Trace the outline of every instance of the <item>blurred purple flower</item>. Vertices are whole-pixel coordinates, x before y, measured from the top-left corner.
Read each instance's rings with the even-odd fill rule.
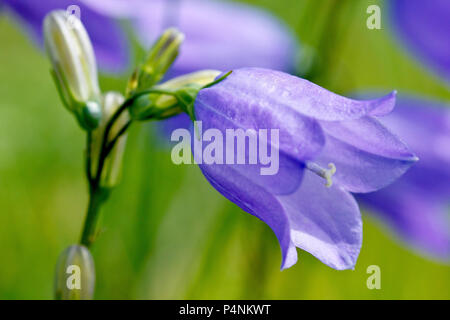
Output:
[[[164,29],[171,26],[175,26],[186,35],[180,54],[169,72],[169,77],[175,76],[204,69],[228,70],[244,67],[260,67],[289,72],[294,72],[301,50],[300,46],[291,32],[281,21],[264,11],[248,5],[223,1],[195,0],[155,0],[151,1],[133,0],[133,6],[120,4],[120,1],[114,1],[117,5],[108,7],[110,15],[131,20],[142,44],[147,47],[152,44]],[[159,123],[163,132],[171,132],[175,129],[185,127],[190,122],[186,115],[182,114]],[[90,0],[93,6],[96,0]]]
[[[46,14],[52,10],[59,9],[65,10],[71,5],[77,5],[80,9],[80,18],[84,25],[92,41],[97,60],[101,69],[107,72],[120,72],[125,70],[129,61],[128,44],[125,33],[121,29],[117,22],[101,13],[103,11],[94,10],[82,0],[43,0],[38,2],[29,0],[1,0],[1,3],[5,5],[6,10],[19,20],[34,40],[41,46],[43,46],[42,24]],[[107,0],[96,0],[99,8],[106,7],[111,3]]]
[[[449,39],[450,31],[450,1],[446,0],[397,0],[392,2],[391,19],[397,30],[399,37],[410,50],[419,58],[445,79],[450,82],[450,43]]]
[[[381,121],[404,140],[419,157],[420,161],[400,179],[383,190],[358,196],[360,200],[374,210],[377,215],[398,233],[401,238],[411,245],[420,249],[426,254],[446,260],[450,260],[450,109],[450,105],[431,100],[406,96],[398,98],[395,111],[385,117]]]
[[[222,1],[192,0],[180,0],[176,1],[162,0],[156,0],[141,3],[141,7],[135,11],[133,24],[140,40],[146,46],[151,45],[165,28],[175,26],[187,36],[180,53],[172,68],[172,75],[178,75],[204,69],[229,70],[242,67],[261,67],[287,71],[294,71],[296,59],[300,49],[295,39],[288,29],[278,20],[265,11],[247,5]]]
[[[260,174],[261,165],[249,165],[248,154],[244,164],[199,164],[200,168],[207,179],[220,193],[249,213],[259,218],[271,227],[279,240],[283,255],[282,268],[288,268],[297,262],[296,247],[306,250],[329,266],[340,270],[354,267],[362,244],[362,222],[357,204],[350,192],[370,192],[384,187],[402,175],[417,159],[400,140],[378,121],[374,116],[383,116],[391,111],[395,103],[395,92],[379,99],[363,101],[352,100],[332,93],[308,81],[281,72],[257,68],[245,68],[236,70],[220,83],[200,91],[195,101],[195,115],[197,120],[202,121],[202,129],[218,128],[225,137],[225,129],[279,129],[279,171],[276,175],[264,176]],[[333,178],[334,184],[328,188],[324,185],[325,168],[331,162],[338,168]],[[199,151],[193,145],[194,157],[199,158]],[[234,149],[225,152],[236,153]]]

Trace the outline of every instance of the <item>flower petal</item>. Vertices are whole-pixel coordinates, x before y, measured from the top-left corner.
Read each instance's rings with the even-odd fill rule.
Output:
[[[357,119],[367,115],[383,115],[391,112],[395,104],[395,91],[379,99],[368,100],[364,101],[353,100],[333,93],[304,79],[281,72],[272,70],[257,68],[241,68],[233,71],[225,80],[214,86],[214,88],[226,88],[234,91],[243,93],[250,92],[254,96],[264,97],[266,104],[282,106],[285,109],[290,109],[296,112],[318,120],[336,121]]]
[[[297,188],[301,181],[303,174],[303,164],[283,151],[275,146],[277,154],[271,155],[275,157],[278,164],[277,173],[270,175],[261,175],[263,167],[269,167],[266,165],[262,165],[260,161],[255,164],[250,164],[250,148],[249,146],[251,138],[245,138],[247,144],[245,148],[244,164],[237,164],[238,144],[236,140],[233,147],[226,142],[223,143],[223,148],[222,161],[245,177],[251,180],[256,184],[260,186],[264,186],[272,192],[278,194],[283,194],[292,192]],[[205,132],[209,129],[216,129],[220,130],[222,137],[225,138],[227,134],[227,130],[233,130],[234,133],[238,129],[247,130],[244,124],[237,122],[223,116],[223,115],[207,105],[206,98],[199,98],[196,103],[196,112],[197,120],[202,121],[202,128]],[[259,139],[255,130],[253,136],[259,145],[262,140]],[[234,159],[232,163],[225,161],[230,156]],[[270,139],[268,141],[269,146],[274,145]],[[207,145],[203,144],[203,151]],[[250,127],[250,129],[259,129]],[[257,149],[261,148],[260,144]]]
[[[261,129],[276,129],[280,131],[280,150],[296,159],[309,159],[318,154],[324,143],[324,136],[321,127],[317,121],[301,114],[274,99],[272,100],[269,95],[259,94],[259,88],[265,86],[265,81],[257,81],[253,87],[239,86],[243,82],[237,81],[224,83],[220,83],[214,87],[201,90],[197,96],[195,103],[195,112],[197,119],[206,122],[215,121],[216,128],[225,127],[220,121],[227,121],[226,128]]]
[[[335,164],[337,171],[332,180],[348,191],[360,193],[375,191],[388,185],[405,173],[413,163],[417,161],[417,157],[409,151],[408,147],[377,120],[372,117],[364,117],[357,120],[334,122],[320,121],[326,136],[326,144],[318,158],[314,160],[324,167],[331,162]]]
[[[310,172],[306,172],[300,188],[295,193],[285,196],[277,196],[288,218],[291,234],[291,238],[294,245],[310,253],[327,265],[337,270],[350,269],[354,268],[362,243],[362,222],[358,206],[352,195],[335,185],[329,188],[325,187],[322,179]]]
[[[358,207],[352,196],[336,186],[327,189],[323,184],[323,180],[311,173],[305,171],[305,177],[300,187],[295,193],[285,196],[273,196],[270,192],[254,183],[229,166],[223,165],[200,165],[201,170],[210,183],[223,195],[247,212],[257,217],[270,226],[278,238],[282,251],[282,269],[289,268],[297,262],[297,254],[295,246],[307,251],[329,266],[338,270],[354,268],[360,249],[362,241],[362,223]]]
[[[441,102],[435,100],[411,96],[401,95],[398,100],[395,111],[387,116],[379,119],[383,124],[402,138],[417,155],[420,159],[420,168],[426,167],[446,174],[447,179],[441,179],[450,181],[450,140],[450,104]]]
[[[274,147],[278,157],[279,171],[273,175],[261,175],[262,164],[252,165],[233,165],[234,169],[275,194],[286,194],[296,190],[301,180],[304,166],[304,160],[311,158],[319,152],[324,143],[323,132],[316,120],[301,115],[293,110],[275,102],[267,103],[265,96],[258,96],[249,90],[245,91],[220,84],[211,88],[200,90],[195,102],[195,110],[196,120],[202,121],[204,131],[212,128],[220,130],[225,138],[227,130],[232,129],[235,133],[238,128],[245,131],[252,129],[256,136],[261,129],[267,129],[267,135],[270,136],[274,130],[278,130],[279,138],[278,143],[269,139],[269,145]],[[235,156],[236,150],[226,148],[226,153]],[[250,164],[249,156],[247,152],[245,164]],[[258,143],[260,148],[263,141],[258,137]]]
[[[43,19],[48,12],[57,9],[61,9],[65,10],[71,5],[76,5],[80,7],[80,18],[84,25],[92,41],[97,60],[101,69],[107,72],[122,72],[128,65],[129,60],[128,45],[125,34],[115,21],[99,12],[93,10],[88,6],[79,0],[48,0],[40,2],[38,6],[31,1],[25,0],[4,0],[5,5],[11,10],[14,16],[18,17],[32,37],[36,40],[39,45],[43,45],[42,27]],[[104,2],[105,7],[108,2]]]
[[[245,211],[255,216],[267,224],[274,232],[280,244],[282,252],[282,268],[287,268],[295,264],[297,260],[297,253],[293,244],[290,238],[290,232],[288,220],[281,205],[276,198],[262,187],[252,182],[228,165],[199,165],[202,172],[211,185],[224,196]]]

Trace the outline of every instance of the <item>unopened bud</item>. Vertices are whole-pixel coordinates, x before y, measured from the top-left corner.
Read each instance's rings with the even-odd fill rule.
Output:
[[[137,79],[137,89],[138,91],[152,86],[159,82],[163,77],[178,55],[180,46],[184,40],[184,34],[174,28],[169,28],[162,34],[150,49],[146,59],[144,63],[139,71],[139,75]],[[131,81],[136,81],[132,77]]]
[[[92,45],[88,35],[81,21],[76,17],[68,15],[65,11],[59,10],[55,10],[48,14],[45,18],[43,27],[46,51],[52,65],[52,74],[61,97],[67,108],[75,114],[80,123],[83,128],[90,130],[98,125],[100,116],[98,112],[100,108],[93,105],[98,103],[100,95],[98,80],[96,61]]]
[[[159,85],[154,87],[157,90],[173,92],[173,94],[155,93],[151,93],[138,97],[129,108],[129,111],[132,118],[136,120],[155,119],[163,119],[177,114],[182,112],[183,108],[180,104],[180,102],[174,94],[177,94],[179,97],[192,99],[191,94],[195,100],[196,93],[204,86],[214,81],[217,76],[221,74],[221,71],[211,70],[203,70],[174,78]]]
[[[92,256],[87,248],[81,245],[72,245],[62,252],[59,258],[56,266],[55,281],[55,298],[61,300],[89,300],[93,298],[95,286],[95,268]]]
[[[102,111],[101,107],[99,103],[92,101],[88,101],[85,105],[81,106],[79,112],[75,114],[79,122],[82,127],[88,130],[92,130],[98,127],[101,121],[102,115]]]

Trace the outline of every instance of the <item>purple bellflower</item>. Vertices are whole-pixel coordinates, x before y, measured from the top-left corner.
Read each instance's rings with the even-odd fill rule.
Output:
[[[427,255],[446,261],[450,261],[450,112],[449,105],[437,101],[409,96],[399,96],[394,112],[382,118],[381,122],[401,137],[413,149],[421,160],[402,177],[388,187],[376,192],[359,195],[358,200],[370,207],[384,221],[404,240],[409,244],[419,249]]]
[[[426,1],[418,0],[397,0],[391,2],[391,19],[400,38],[407,48],[411,50],[415,56],[424,62],[450,83],[450,43],[449,39],[450,31],[450,1],[446,0],[430,0]]]
[[[362,101],[352,100],[330,92],[306,80],[280,72],[258,68],[245,68],[235,70],[219,83],[199,91],[194,104],[193,114],[196,121],[202,121],[201,128],[192,127],[193,133],[210,129],[218,130],[224,134],[228,129],[257,131],[264,129],[279,129],[279,142],[268,139],[271,151],[279,150],[279,171],[274,175],[260,175],[261,164],[249,164],[249,152],[245,152],[245,164],[198,163],[205,177],[220,193],[247,212],[259,218],[271,227],[278,239],[282,252],[282,269],[292,266],[297,260],[296,247],[306,250],[327,265],[338,270],[354,268],[362,243],[362,223],[359,208],[351,193],[365,193],[380,189],[391,183],[403,174],[417,159],[401,141],[376,119],[391,112],[395,103],[395,92],[378,99]],[[200,157],[195,138],[191,144],[195,160]],[[228,142],[225,150],[227,156],[237,153],[232,144],[229,149]]]
[[[90,6],[86,5],[87,1],[79,0],[43,0],[38,2],[30,0],[0,0],[0,5],[3,4],[7,12],[18,19],[38,45],[43,46],[43,40],[42,25],[46,14],[53,10],[59,9],[66,10],[71,6],[75,5],[80,8],[80,19],[83,23],[89,35],[93,45],[95,54],[100,67],[103,71],[115,73],[123,71],[127,68],[129,60],[128,43],[124,32],[115,20],[103,14],[101,10],[93,10]],[[109,5],[109,1],[101,0],[96,1],[104,7]]]

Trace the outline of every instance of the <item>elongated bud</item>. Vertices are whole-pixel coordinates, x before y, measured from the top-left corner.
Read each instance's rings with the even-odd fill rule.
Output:
[[[175,94],[177,94],[181,97],[187,92],[197,92],[204,86],[214,81],[214,79],[222,72],[214,70],[203,70],[174,78],[155,87],[155,89],[163,91],[168,91],[174,94],[155,93],[151,93],[138,97],[130,107],[129,110],[131,117],[136,120],[155,119],[161,119],[169,117],[182,112],[183,110]]]
[[[43,26],[46,50],[52,66],[51,72],[62,100],[66,107],[75,114],[81,126],[86,129],[90,130],[96,127],[99,123],[101,115],[101,109],[98,102],[100,97],[96,61],[92,45],[88,35],[82,23],[77,17],[68,15],[65,11],[60,10],[56,10],[49,13],[45,18]]]
[[[120,93],[114,92],[108,92],[103,96],[102,105],[103,118],[98,128],[92,132],[91,153],[92,160],[91,163],[91,172],[95,177],[98,164],[102,142],[104,136],[106,125],[124,101],[124,97]],[[123,155],[126,143],[127,133],[123,133],[118,139],[105,161],[103,166],[102,175],[100,179],[100,185],[106,188],[110,188],[116,185],[120,177]],[[129,119],[128,112],[123,112],[117,120],[116,120],[109,133],[108,142],[112,141],[124,126],[128,123]]]
[[[55,298],[61,300],[89,300],[93,298],[95,286],[95,268],[92,256],[87,248],[81,245],[72,245],[63,251],[59,258],[56,266],[55,281]]]
[[[138,71],[138,76],[130,78],[129,89],[130,92],[138,91],[152,86],[159,82],[163,77],[178,55],[180,47],[184,39],[184,34],[174,28],[169,28],[162,34],[150,49],[145,61]]]

